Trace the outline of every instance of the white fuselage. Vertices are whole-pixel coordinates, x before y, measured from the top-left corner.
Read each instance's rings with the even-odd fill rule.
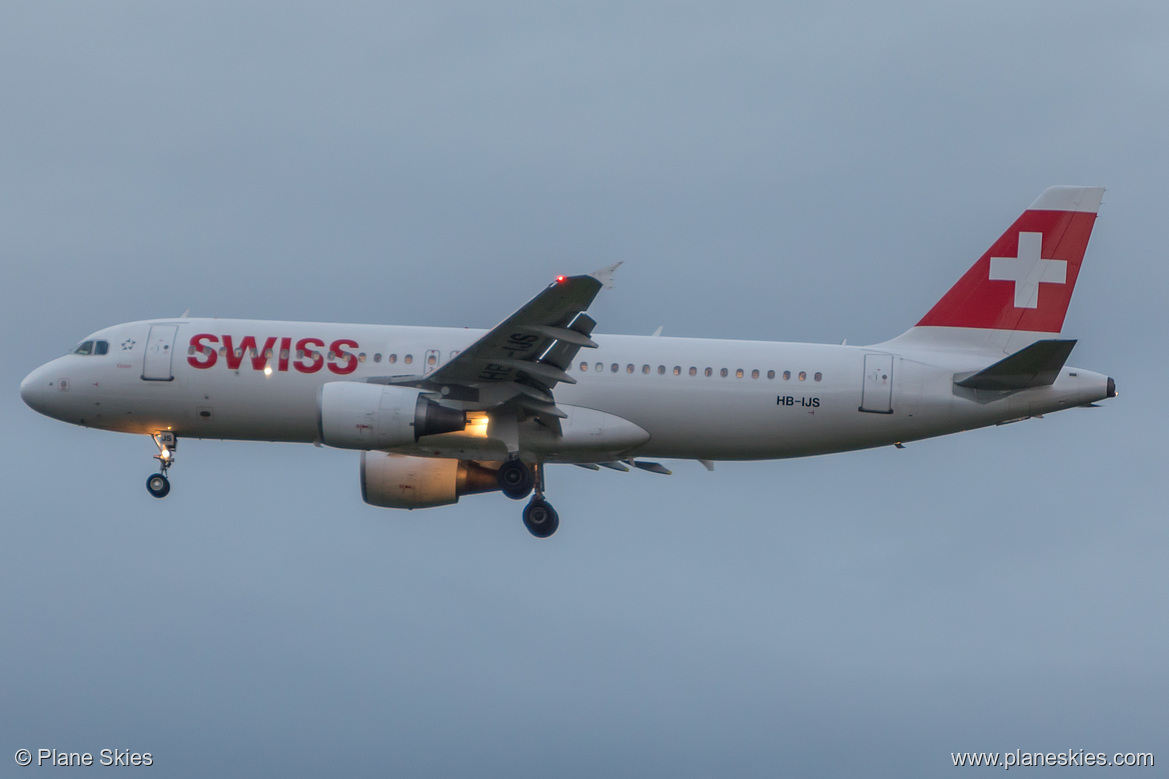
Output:
[[[1108,397],[1107,376],[1064,366],[1053,385],[1009,392],[956,388],[954,375],[982,369],[995,360],[979,350],[946,351],[897,342],[868,347],[856,346],[611,335],[596,335],[597,349],[581,349],[567,372],[578,382],[556,386],[555,401],[570,417],[586,408],[624,419],[648,432],[648,440],[619,455],[704,459],[764,459],[803,456],[886,445],[971,429],[1090,403]],[[170,430],[180,437],[319,442],[317,395],[325,382],[424,374],[435,370],[485,333],[468,329],[190,318],[136,322],[113,326],[88,337],[109,343],[107,354],[68,354],[37,369],[22,384],[22,395],[36,410],[61,420],[89,427],[144,434]],[[431,437],[395,451],[415,455],[488,459],[506,455],[486,430]],[[591,461],[613,456],[547,445],[541,457],[550,461]]]

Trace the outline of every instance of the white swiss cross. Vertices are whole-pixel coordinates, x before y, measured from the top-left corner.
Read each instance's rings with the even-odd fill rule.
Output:
[[[1034,232],[1019,232],[1017,257],[1003,258],[994,256],[990,260],[989,280],[1015,281],[1014,296],[1014,307],[1019,308],[1038,308],[1039,283],[1066,284],[1067,262],[1062,260],[1048,259],[1041,259],[1042,233]]]

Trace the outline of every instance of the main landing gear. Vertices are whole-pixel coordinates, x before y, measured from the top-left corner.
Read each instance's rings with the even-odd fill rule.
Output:
[[[146,488],[151,495],[156,498],[163,498],[169,493],[171,486],[166,474],[174,461],[174,453],[177,447],[177,438],[172,432],[162,432],[152,435],[153,439],[159,449],[159,454],[153,457],[160,462],[160,472],[151,475],[146,482]]]
[[[496,475],[501,489],[510,499],[521,500],[534,492],[531,499],[523,511],[523,521],[525,526],[533,536],[544,539],[555,533],[559,525],[558,514],[543,496],[543,463],[536,463],[534,467],[530,467],[517,458],[512,458],[502,463]]]

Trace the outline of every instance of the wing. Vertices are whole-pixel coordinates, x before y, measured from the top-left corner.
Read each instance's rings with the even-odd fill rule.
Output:
[[[579,348],[596,346],[589,337],[595,323],[585,312],[601,288],[601,282],[589,275],[559,278],[528,303],[428,377],[436,383],[481,386],[487,384],[504,384],[519,381],[536,381],[550,388],[558,382],[575,383],[574,379],[564,372]]]
[[[558,420],[567,416],[555,404],[553,390],[558,383],[577,383],[566,371],[580,348],[596,348],[590,336],[596,323],[585,311],[606,283],[600,272],[595,275],[561,276],[525,305],[430,375],[396,377],[379,381],[427,388],[440,392],[445,399],[475,404],[487,409],[511,402],[555,429],[559,428]]]

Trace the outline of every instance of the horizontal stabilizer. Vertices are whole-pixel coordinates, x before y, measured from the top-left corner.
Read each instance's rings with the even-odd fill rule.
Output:
[[[1032,387],[1049,386],[1054,382],[1076,344],[1075,340],[1052,340],[1039,341],[964,379],[955,381],[958,386],[983,390],[1018,390]]]

